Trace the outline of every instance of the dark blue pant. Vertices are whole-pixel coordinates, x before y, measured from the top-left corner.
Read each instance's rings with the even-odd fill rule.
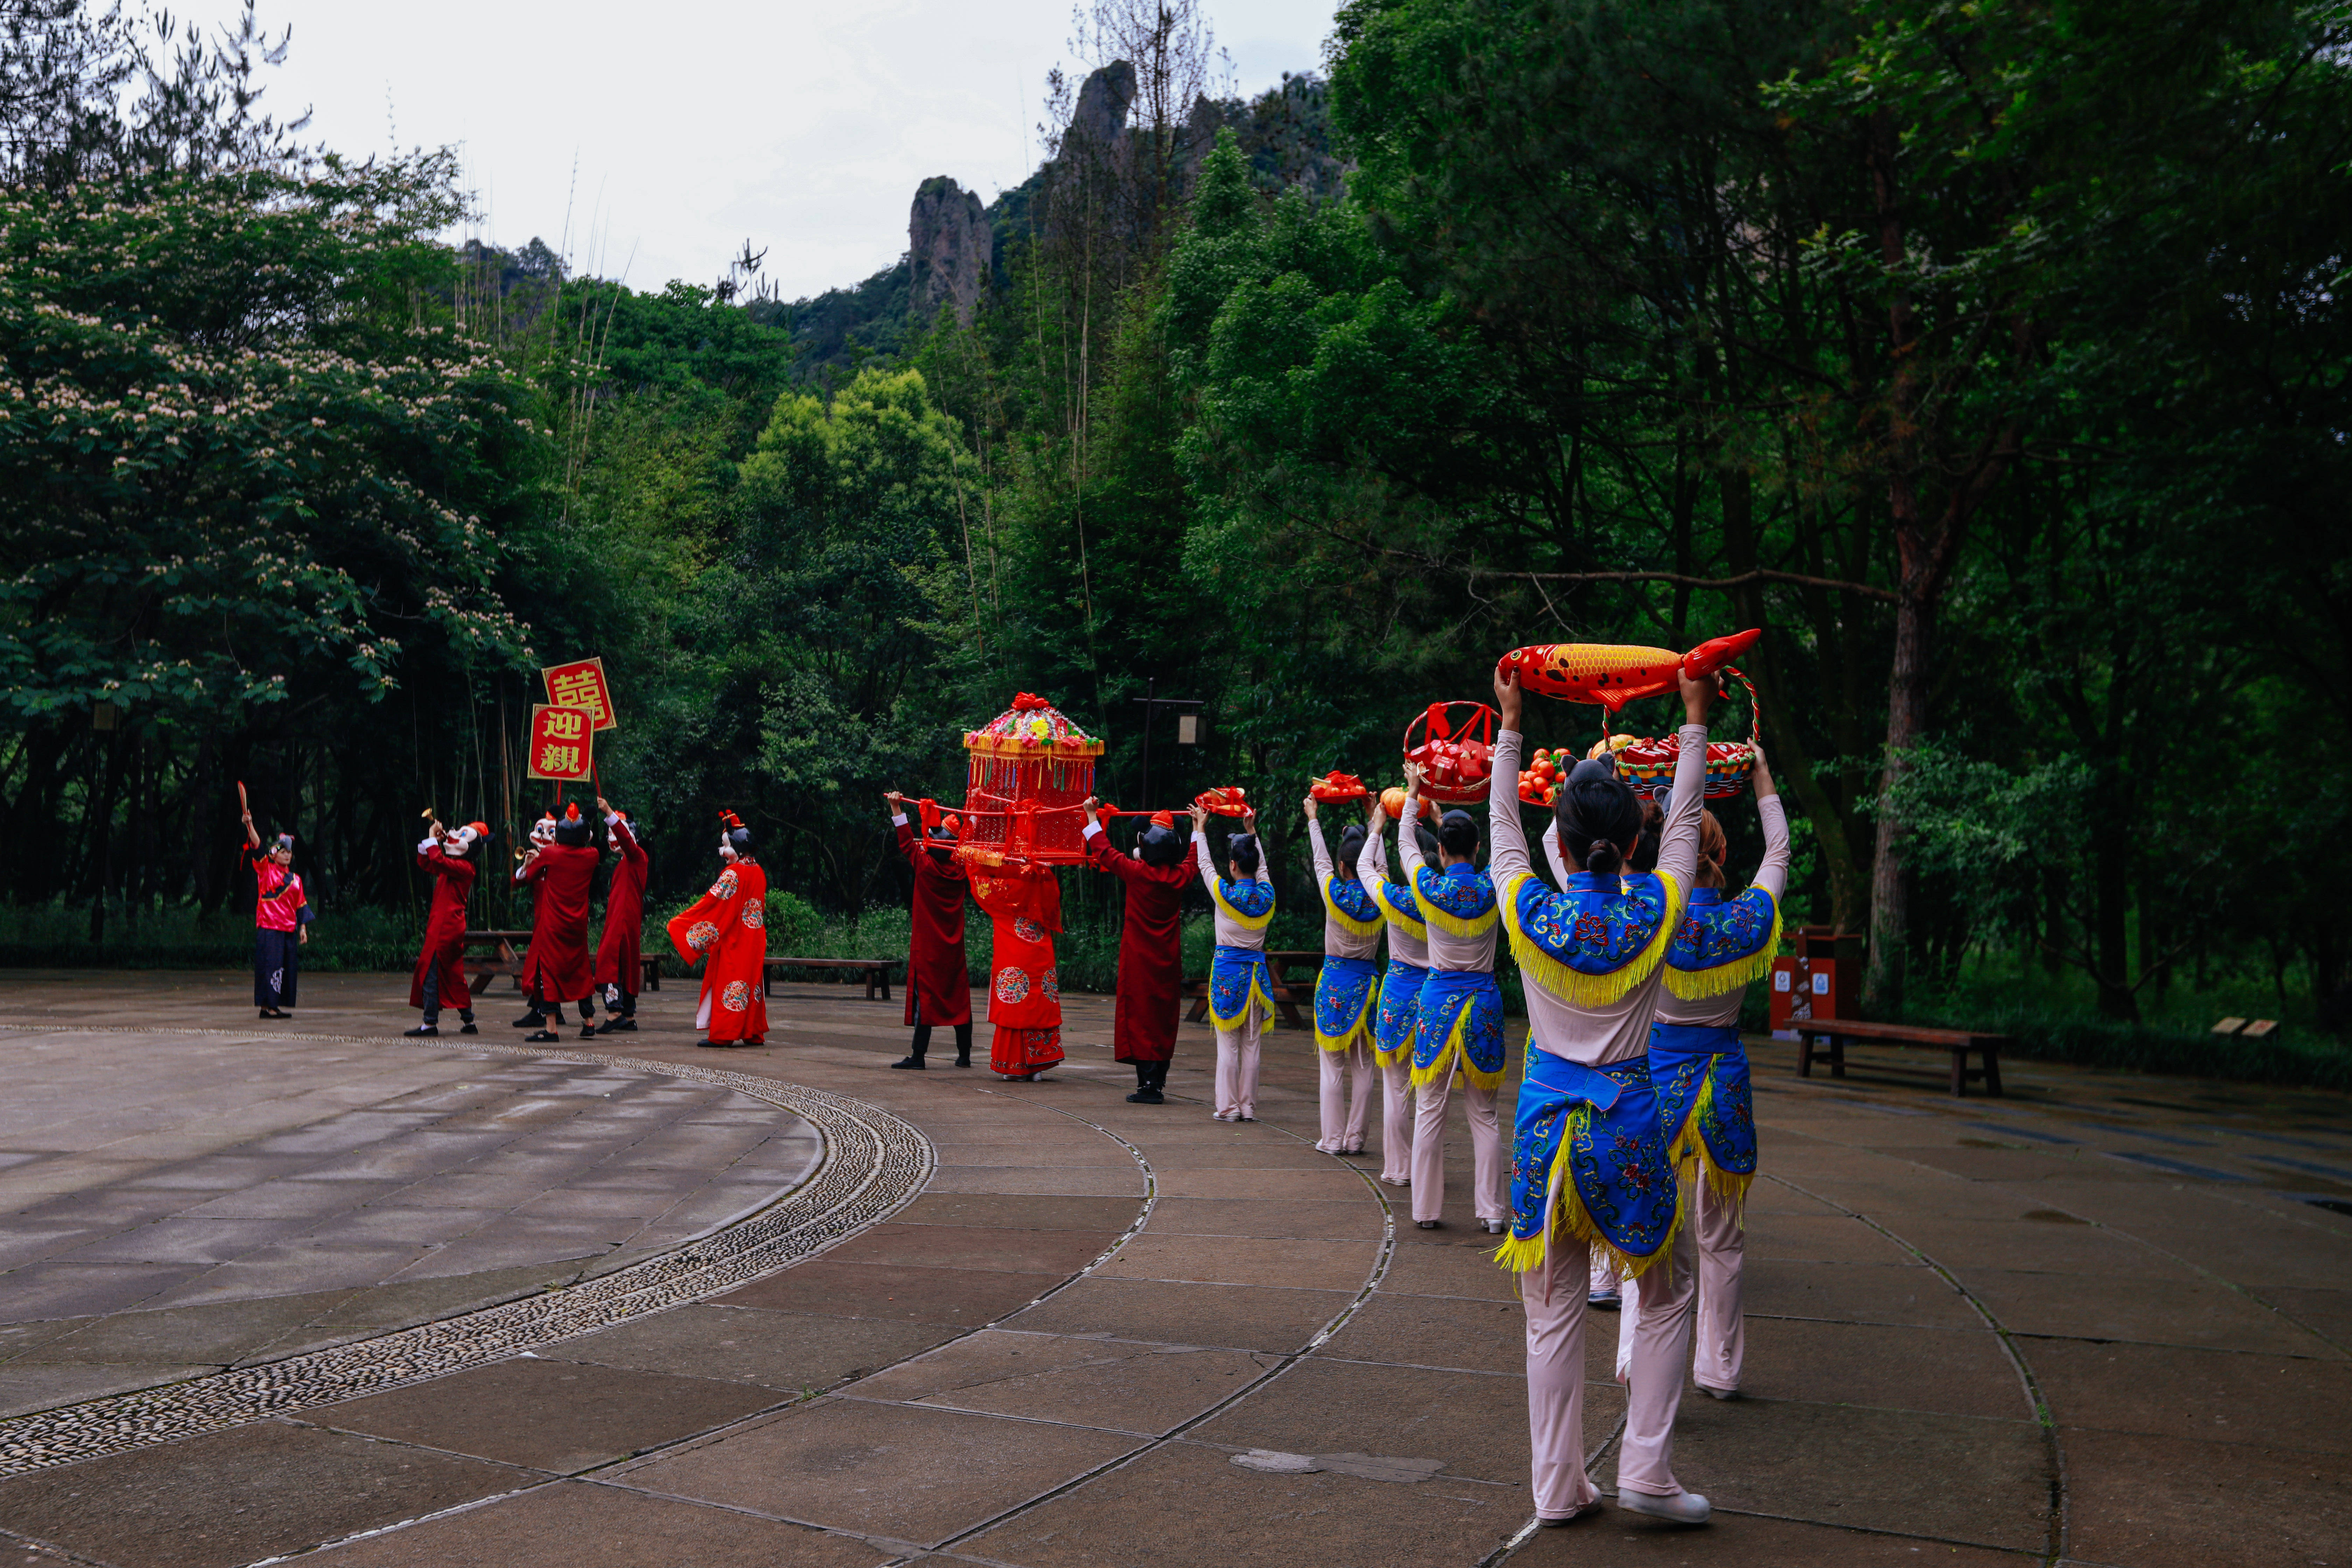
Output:
[[[255,1001],[257,1007],[289,1010],[295,1005],[299,962],[299,933],[257,928],[255,958]]]

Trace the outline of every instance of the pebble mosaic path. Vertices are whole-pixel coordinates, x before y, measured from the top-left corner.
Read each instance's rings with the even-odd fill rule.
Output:
[[[2016,1066],[2009,1100],[1954,1102],[1860,1052],[1847,1081],[1795,1080],[1782,1046],[1756,1048],[1765,1174],[1751,1196],[1747,1397],[1685,1400],[1676,1468],[1719,1508],[1706,1531],[1678,1531],[1611,1511],[1563,1530],[1528,1532],[1518,1307],[1466,1220],[1467,1146],[1456,1124],[1446,1230],[1413,1231],[1370,1176],[1379,1163],[1316,1153],[1312,1058],[1298,1036],[1276,1032],[1256,1124],[1228,1127],[1206,1115],[1207,1034],[1187,1029],[1166,1108],[1128,1106],[1102,998],[1069,998],[1071,1064],[1041,1085],[1007,1085],[979,1070],[898,1073],[898,1008],[817,985],[779,995],[768,1048],[694,1051],[688,988],[646,998],[646,1032],[566,1070],[740,1074],[836,1142],[832,1110],[928,1151],[906,1206],[825,1247],[627,1320],[257,1419],[0,1478],[0,1560],[211,1568],[300,1556],[329,1568],[565,1560],[570,1568],[620,1564],[1502,1563],[2166,1563],[2352,1562],[2345,1409],[2352,1377],[2352,1131],[2344,1098]],[[0,976],[15,1020],[183,1031],[106,1040],[201,1040],[237,1022],[237,976]],[[297,1028],[401,1060],[398,977],[308,977]],[[1609,1320],[1595,1319],[1587,1435],[1595,1478],[1610,1487],[1622,1398],[1608,1378]],[[816,1180],[763,1214],[818,1210]],[[302,1384],[292,1358],[247,1368]],[[592,1292],[646,1258],[551,1293]]]

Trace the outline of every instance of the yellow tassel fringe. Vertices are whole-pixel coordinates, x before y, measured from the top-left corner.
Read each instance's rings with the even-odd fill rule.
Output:
[[[1669,1254],[1685,1220],[1686,1191],[1678,1181],[1674,1219],[1657,1251],[1637,1259],[1610,1241],[1590,1216],[1565,1166],[1576,1135],[1590,1122],[1591,1107],[1581,1102],[1570,1111],[1548,1176],[1548,1193],[1554,1209],[1544,1230],[1532,1238],[1508,1238],[1493,1255],[1500,1265],[1514,1273],[1526,1273],[1547,1262],[1549,1238],[1554,1230],[1578,1238],[1604,1258],[1620,1279],[1636,1279]]]
[[[1622,968],[1603,975],[1587,975],[1551,957],[1526,932],[1520,923],[1516,895],[1521,882],[1532,874],[1524,872],[1512,879],[1499,900],[1499,907],[1508,914],[1505,923],[1512,952],[1525,974],[1549,992],[1572,1005],[1587,1008],[1612,1005],[1643,983],[1659,967],[1683,914],[1686,896],[1676,879],[1662,872],[1657,875],[1666,892],[1665,913],[1651,941]]]
[[[1364,937],[1375,934],[1381,930],[1382,921],[1378,914],[1367,921],[1359,921],[1339,909],[1330,895],[1327,884],[1322,889],[1322,898],[1328,919],[1341,929],[1355,936]]]
[[[1375,900],[1388,923],[1415,940],[1426,942],[1426,923],[1417,918],[1415,913],[1399,909],[1387,895],[1386,885],[1374,889]]]
[[[1709,969],[1688,972],[1668,965],[1664,980],[1665,988],[1677,998],[1695,1001],[1726,994],[1768,975],[1779,947],[1782,931],[1780,908],[1775,900],[1773,921],[1768,941],[1757,952]]]
[[[1474,1006],[1466,1004],[1458,1012],[1444,1046],[1427,1067],[1414,1066],[1412,1080],[1416,1087],[1447,1081],[1457,1063],[1468,1083],[1483,1090],[1494,1090],[1501,1085],[1503,1068],[1487,1072],[1478,1069],[1467,1056],[1464,1046]]]
[[[1358,1016],[1349,1029],[1339,1036],[1327,1036],[1320,1030],[1318,1016],[1316,1037],[1317,1045],[1321,1050],[1337,1053],[1346,1051],[1360,1043],[1375,1049],[1378,986],[1377,983],[1370,990]]]
[[[1425,921],[1452,935],[1465,939],[1474,939],[1484,935],[1495,926],[1499,911],[1499,903],[1481,916],[1466,921],[1452,914],[1425,898],[1419,889],[1416,879],[1413,893],[1415,902]]]
[[[1210,889],[1213,901],[1223,912],[1242,929],[1254,931],[1265,929],[1270,922],[1276,911],[1274,906],[1269,906],[1266,913],[1259,916],[1250,916],[1243,913],[1228,901],[1218,886],[1213,881]]]
[[[1715,1163],[1698,1129],[1702,1111],[1712,1106],[1715,1088],[1711,1073],[1701,1079],[1699,1089],[1681,1123],[1670,1139],[1669,1156],[1678,1173],[1694,1165],[1706,1182],[1710,1190],[1738,1210],[1744,1210],[1745,1198],[1754,1178],[1752,1173],[1745,1174],[1725,1171]]]
[[[1250,992],[1243,1008],[1230,1017],[1217,1015],[1212,1002],[1211,1017],[1214,1027],[1220,1032],[1237,1032],[1244,1027],[1253,1012],[1256,1013],[1261,1029],[1275,1018],[1274,1001],[1263,982],[1264,969],[1253,965]]]

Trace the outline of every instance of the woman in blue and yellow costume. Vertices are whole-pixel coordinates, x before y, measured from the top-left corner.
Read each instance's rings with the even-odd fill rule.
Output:
[[[1318,973],[1314,997],[1319,1080],[1320,1137],[1316,1148],[1328,1153],[1362,1153],[1374,1072],[1375,994],[1381,973],[1378,958],[1382,925],[1380,910],[1360,878],[1359,863],[1366,837],[1362,827],[1351,825],[1341,832],[1337,860],[1327,846],[1318,816],[1318,803],[1310,795],[1304,803],[1315,875],[1325,910],[1323,963]]]
[[[1666,949],[1681,922],[1696,869],[1707,714],[1718,689],[1713,678],[1680,683],[1685,713],[1674,803],[1663,824],[1655,876],[1626,879],[1620,874],[1642,831],[1641,803],[1607,758],[1578,764],[1559,791],[1555,809],[1569,887],[1555,895],[1536,875],[1517,811],[1493,813],[1494,866],[1506,927],[1524,981],[1533,1037],[1517,1103],[1512,1151],[1512,1236],[1497,1255],[1522,1276],[1535,1507],[1544,1524],[1562,1523],[1597,1506],[1583,1448],[1584,1328],[1591,1250],[1602,1250],[1629,1279],[1672,1257],[1682,1212],[1648,1063],[1648,1035],[1664,978]],[[1684,1490],[1670,1470],[1673,1422],[1688,1354],[1686,1313],[1678,1342],[1668,1321],[1638,1322],[1618,1478],[1620,1508],[1679,1522],[1702,1523],[1710,1512],[1706,1498]],[[1521,759],[1520,697],[1516,672],[1497,677],[1494,777],[1515,779]]]
[[[1666,953],[1665,986],[1651,1032],[1648,1062],[1688,1215],[1696,1253],[1693,1372],[1697,1385],[1720,1400],[1737,1395],[1744,1353],[1741,1275],[1744,1254],[1744,1198],[1758,1161],[1748,1068],[1737,1028],[1747,986],[1768,973],[1778,946],[1790,848],[1786,817],[1759,745],[1752,774],[1766,850],[1752,886],[1729,900],[1725,897],[1727,839],[1712,813],[1703,813],[1697,874],[1688,910]],[[1618,1351],[1618,1376],[1628,1376],[1640,1286],[1629,1286]],[[1694,1310],[1689,1289],[1678,1287],[1675,1299],[1657,1302],[1660,1312],[1688,1314]]]
[[[1370,891],[1386,927],[1390,960],[1380,984],[1373,1051],[1383,1079],[1383,1139],[1381,1183],[1395,1187],[1410,1186],[1413,1136],[1412,1057],[1420,997],[1428,972],[1427,928],[1408,886],[1389,879],[1389,862],[1383,833],[1387,815],[1375,796],[1358,867],[1359,881]],[[1410,831],[1420,839],[1424,859],[1437,859],[1441,852],[1433,833],[1415,817],[1400,833]]]
[[[1260,849],[1254,810],[1243,817],[1245,832],[1227,839],[1229,878],[1218,878],[1206,840],[1207,812],[1196,805],[1192,811],[1196,866],[1214,904],[1214,951],[1209,984],[1210,1011],[1216,1029],[1215,1120],[1253,1122],[1262,1035],[1274,1015],[1271,978],[1264,952],[1265,932],[1275,910],[1275,891]]]
[[[1441,818],[1436,833],[1443,867],[1429,865],[1419,835],[1400,835],[1400,851],[1418,911],[1425,924],[1430,967],[1419,1001],[1413,1051],[1415,1112],[1412,1161],[1412,1214],[1420,1229],[1440,1225],[1444,1190],[1444,1119],[1453,1079],[1457,1072],[1465,1079],[1465,1111],[1472,1136],[1474,1213],[1486,1234],[1503,1234],[1508,1211],[1502,1143],[1496,1105],[1506,1061],[1502,1001],[1494,971],[1498,921],[1495,882],[1474,863],[1480,836],[1475,817],[1456,809]],[[1406,815],[1414,817],[1419,808],[1420,768],[1408,763]]]

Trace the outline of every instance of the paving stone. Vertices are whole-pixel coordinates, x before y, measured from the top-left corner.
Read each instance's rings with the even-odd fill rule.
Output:
[[[1719,1507],[1703,1531],[1688,1531],[1618,1510],[1611,1501],[1600,1510],[1563,1528],[1541,1530],[1510,1560],[1515,1568],[1565,1568],[1597,1562],[1677,1568],[1695,1563],[1721,1563],[1744,1568],[1916,1568],[1930,1561],[1939,1568],[2038,1568],[2042,1555],[1950,1545],[1946,1542],[1738,1513]]]
[[[1128,1196],[1139,1200],[1144,1194],[1144,1180],[1130,1162],[1126,1167],[1065,1168],[940,1165],[927,1190],[932,1193],[999,1194],[1029,1194],[1061,1196]]]
[[[92,1321],[73,1333],[48,1342],[40,1352],[42,1361],[114,1362],[168,1362],[227,1365],[323,1318],[331,1318],[356,1292],[324,1291],[219,1306],[127,1312]]]
[[[667,1494],[741,1507],[801,1521],[928,1545],[970,1529],[1139,1447],[1136,1437],[1089,1428],[1024,1422],[915,1406],[827,1398],[671,1457],[654,1458],[625,1468],[616,1479]]]
[[[1165,1539],[1181,1518],[1182,1560],[1206,1563],[1310,1563],[1353,1568],[1425,1568],[1429,1563],[1477,1563],[1510,1538],[1528,1514],[1526,1488],[1437,1479],[1415,1485],[1386,1483],[1326,1472],[1300,1475],[1262,1474],[1234,1466],[1223,1450],[1181,1443],[1143,1456],[959,1545],[971,1558],[1044,1568],[1116,1568],[1137,1562],[1136,1542]],[[1181,1499],[1181,1515],[1171,1514],[1171,1500]]]
[[[1743,1267],[1743,1307],[1748,1315],[1865,1321],[1931,1327],[1980,1328],[1985,1321],[1940,1275],[1924,1266],[1800,1263],[1749,1257]]]
[[[1138,1200],[1122,1197],[1056,1197],[952,1193],[930,1190],[896,1215],[895,1224],[907,1225],[970,1226],[995,1228],[1097,1231],[1116,1235],[1127,1229],[1140,1213]]]
[[[1362,1179],[1350,1171],[1330,1164],[1291,1169],[1178,1169],[1157,1173],[1157,1191],[1165,1198],[1234,1199],[1281,1202],[1370,1201]]]
[[[541,1478],[539,1473],[336,1432],[268,1421],[214,1435],[0,1481],[0,1515],[12,1530],[119,1568],[231,1568],[526,1486]]]
[[[801,1314],[751,1307],[697,1304],[676,1309],[562,1343],[544,1353],[551,1359],[565,1359],[752,1384],[790,1394],[823,1391],[843,1381],[890,1366],[959,1331],[941,1325]]]
[[[713,1299],[720,1303],[903,1322],[925,1322],[973,1329],[1016,1310],[1062,1281],[1066,1275],[840,1262],[827,1256]]]
[[[1074,1334],[1105,1333],[1169,1343],[1192,1342],[1277,1352],[1297,1351],[1352,1300],[1352,1292],[1184,1284],[1108,1279],[1097,1276],[1080,1280],[1002,1325],[1024,1331]]]
[[[1368,1242],[1162,1236],[1154,1227],[1130,1239],[1097,1271],[1097,1278],[1146,1279],[1300,1288],[1353,1292],[1363,1287],[1377,1260],[1378,1247]]]
[[[2178,1437],[2069,1429],[2063,1435],[2067,1464],[2071,1556],[2088,1563],[2132,1564],[2132,1568],[2206,1568],[2221,1556],[2248,1552],[2243,1560],[2282,1563],[2340,1563],[2352,1542],[2352,1469],[2333,1457],[2235,1442],[2199,1442]]]
[[[151,1363],[124,1360],[110,1362],[48,1362],[27,1357],[0,1365],[0,1417],[51,1409],[104,1396],[162,1385],[217,1370],[213,1363]]]
[[[1154,1207],[1150,1226],[1153,1234],[1378,1240],[1383,1233],[1383,1218],[1377,1204],[1363,1200],[1287,1202],[1240,1199],[1162,1198]]]
[[[1528,1403],[1525,1377],[1339,1361],[1318,1353],[1298,1362],[1186,1435],[1191,1441],[1299,1453],[1366,1453],[1442,1459],[1446,1475],[1522,1486],[1528,1480]],[[1623,1415],[1624,1391],[1612,1381],[1588,1383],[1584,1407],[1587,1450],[1597,1454]]]
[[[1118,1231],[1024,1230],[959,1226],[884,1224],[864,1233],[826,1255],[834,1261],[990,1269],[1013,1272],[1069,1276],[1092,1262],[1118,1238]]]
[[[1517,1303],[1519,1298],[1516,1277],[1494,1259],[1497,1238],[1447,1231],[1422,1232],[1409,1227],[1400,1232],[1381,1289],[1386,1292],[1452,1296]]]
[[[1376,1294],[1324,1345],[1322,1353],[1351,1360],[1524,1375],[1526,1352],[1524,1310],[1517,1301],[1492,1301],[1384,1293]],[[1585,1321],[1588,1343],[1615,1333],[1614,1316],[1592,1313]]]
[[[855,1540],[727,1510],[677,1501],[594,1482],[562,1481],[331,1549],[317,1559],[331,1568],[439,1568],[558,1559],[571,1568],[646,1568],[650,1564],[691,1564],[693,1568],[873,1568],[896,1554]]]
[[[1062,1169],[1096,1168],[1131,1172],[1135,1167],[1133,1158],[1127,1150],[1098,1137],[1079,1144],[1058,1140],[1042,1147],[1036,1139],[998,1142],[937,1142],[939,1162],[943,1165],[971,1167],[1028,1167]]]
[[[1095,1337],[1076,1338],[998,1330],[968,1336],[858,1382],[844,1392],[845,1397],[900,1402],[1159,1435],[1168,1432],[1245,1387],[1278,1364],[1274,1355]]]
[[[322,1425],[561,1474],[592,1468],[738,1419],[778,1402],[775,1390],[719,1380],[525,1357],[459,1373],[410,1387],[323,1408],[310,1416]]]
[[[2061,1426],[2210,1441],[2241,1443],[2341,1456],[2352,1450],[2352,1437],[2341,1417],[2352,1400],[2352,1363],[2118,1342],[2039,1339],[2020,1341],[2020,1346]]]
[[[1943,1329],[1751,1317],[1747,1324],[1741,1392],[1748,1396],[2004,1419],[2028,1419],[2033,1415],[2025,1386],[1995,1333],[1988,1329]]]
[[[2253,1300],[2220,1284],[2200,1280],[2154,1285],[2140,1281],[2050,1274],[1982,1271],[1969,1278],[1969,1288],[2006,1328],[2019,1333],[2154,1342],[2339,1359],[2344,1352]]]

